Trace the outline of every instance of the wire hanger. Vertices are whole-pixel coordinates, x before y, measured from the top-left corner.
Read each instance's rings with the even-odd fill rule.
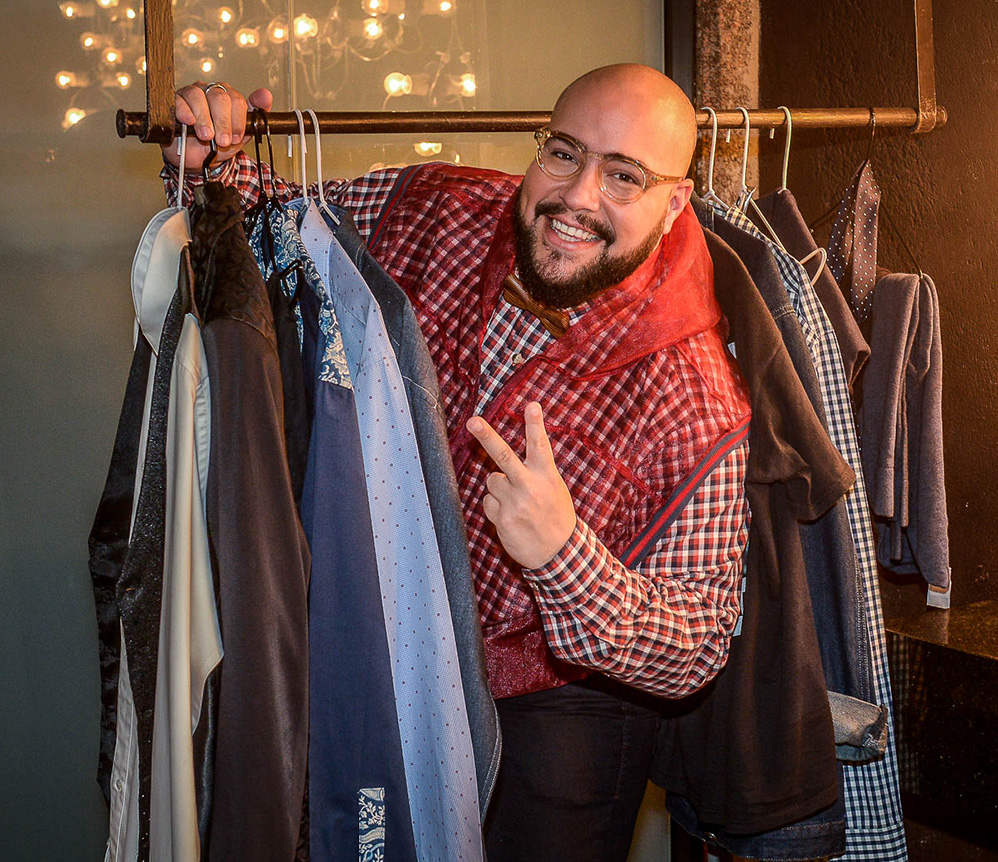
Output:
[[[743,115],[745,130],[745,138],[743,148],[742,171],[742,189],[736,204],[729,208],[729,212],[737,210],[744,212],[746,208],[751,208],[757,218],[761,223],[772,242],[784,253],[788,254],[782,242],[754,200],[755,189],[750,189],[747,184],[747,170],[750,135],[750,117],[747,109],[743,107],[735,108]]]
[[[869,121],[870,135],[866,156],[857,170],[861,169],[870,162],[873,152],[873,147],[876,131],[876,116],[875,109],[870,106],[869,111],[870,117]],[[815,219],[809,224],[809,228],[812,232],[826,222],[837,213],[841,201],[837,201],[827,210]]]
[[[782,111],[785,116],[787,129],[785,143],[783,163],[782,167],[781,190],[787,190],[787,179],[790,148],[792,133],[792,118],[790,110],[785,106],[779,106],[778,110]]]
[[[710,107],[701,108],[710,115],[712,124],[711,139],[708,166],[707,189],[701,200],[708,203],[712,202],[726,208],[727,205],[719,198],[714,189],[713,180],[718,128],[716,111]]]
[[[254,145],[258,174],[260,178],[260,190],[258,199],[245,213],[245,224],[247,235],[252,235],[258,219],[262,217],[264,221],[264,228],[262,236],[264,260],[272,266],[273,260],[272,239],[269,222],[269,212],[280,208],[281,204],[272,191],[268,190],[262,165],[260,149],[261,137],[266,134],[270,168],[273,169],[274,155],[268,116],[266,111],[258,110],[257,113],[261,120],[260,124],[254,121]],[[260,130],[261,124],[263,129],[262,134]]]
[[[209,151],[202,163],[202,169],[203,175],[205,182],[210,181],[210,165],[217,153],[217,145],[214,137],[209,142],[210,146]]]
[[[315,139],[315,145],[317,176],[318,205],[321,211],[329,217],[336,225],[340,225],[340,219],[331,208],[325,198],[322,170],[322,160],[321,137],[318,120],[315,111],[310,108],[306,110],[312,120]]]
[[[750,132],[750,117],[747,109],[743,107],[738,107],[735,109],[742,114],[744,123],[744,139],[741,172],[741,189],[735,204],[732,205],[731,209],[743,209],[751,200],[755,190],[747,187],[747,170],[749,150]]]
[[[781,178],[781,190],[788,190],[787,181],[789,158],[792,133],[792,118],[790,109],[785,106],[779,106],[778,110],[784,113],[787,128]],[[810,282],[813,288],[827,263],[827,251],[820,246],[798,261],[803,265],[807,264],[814,256],[819,256],[819,263],[814,275],[810,277]]]
[[[874,142],[876,133],[876,113],[874,107],[869,107],[870,117],[870,137],[869,139],[867,153],[863,163],[864,165],[869,163],[872,155]]]

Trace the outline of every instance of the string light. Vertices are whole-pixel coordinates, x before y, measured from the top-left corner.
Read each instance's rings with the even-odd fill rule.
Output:
[[[405,95],[412,93],[412,78],[399,72],[393,72],[385,77],[383,85],[386,93],[391,97]]]
[[[442,143],[423,141],[414,144],[414,149],[417,154],[423,157],[428,157],[434,155],[439,155],[442,150]]]
[[[86,112],[82,108],[70,107],[65,113],[62,126],[65,130],[77,124],[86,116]]]
[[[260,40],[258,28],[252,28],[246,27],[238,30],[235,35],[236,43],[240,48],[254,48],[258,46]]]
[[[470,97],[474,96],[477,91],[477,85],[475,75],[472,73],[464,73],[459,78],[461,93],[463,96]]]
[[[430,50],[434,46],[424,45],[429,56],[417,61],[411,55],[423,53],[422,41],[414,48],[406,27],[408,8],[418,15],[449,16],[457,12],[457,0],[350,0],[353,11],[348,11],[338,2],[317,18],[304,12],[291,19],[279,13],[263,17],[265,4],[227,5],[231,0],[214,0],[226,5],[206,4],[202,14],[188,14],[193,3],[173,0],[179,44],[189,49],[176,57],[178,77],[183,74],[212,80],[224,74],[225,54],[234,47],[261,50],[261,60],[272,64],[293,35],[300,40],[295,47],[303,64],[310,55],[315,62],[308,85],[311,94],[319,98],[337,99],[345,81],[323,90],[319,85],[320,75],[339,73],[344,79],[356,78],[355,84],[364,84],[355,64],[347,70],[344,58],[352,53],[366,60],[380,59],[400,49],[407,63],[423,70],[418,73],[393,72],[382,79],[385,92],[390,97],[409,96],[425,100],[429,109],[477,94],[477,86],[468,55],[463,53],[459,63],[449,50]],[[89,53],[90,68],[75,72],[63,71],[55,76],[56,87],[67,90],[92,87],[129,89],[135,78],[146,75],[146,59],[142,52],[142,31],[131,25],[143,16],[138,0],[56,0],[65,20],[85,19],[77,29],[79,49]],[[438,155],[425,147],[434,142],[421,142],[419,154]],[[366,83],[376,85],[377,73]]]
[[[294,23],[295,33],[298,38],[314,38],[318,33],[318,20],[304,13],[294,18]]]
[[[288,28],[286,23],[283,19],[275,18],[269,24],[267,30],[267,36],[270,41],[275,44],[281,44],[287,41],[288,37]]]

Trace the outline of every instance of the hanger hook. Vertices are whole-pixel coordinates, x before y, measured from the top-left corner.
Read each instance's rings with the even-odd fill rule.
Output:
[[[317,184],[318,198],[320,203],[324,198],[324,193],[322,173],[322,164],[321,141],[317,117],[315,111],[309,107],[305,112],[309,114],[313,127],[315,146],[315,157],[317,173]]]
[[[267,140],[269,161],[270,166],[273,168],[274,162],[274,158],[271,133],[269,126],[269,120],[268,113],[260,108],[260,113],[261,115]]]
[[[299,129],[299,136],[301,147],[301,176],[302,196],[307,199],[308,191],[306,169],[306,165],[307,143],[303,115],[301,110],[297,108],[292,108],[293,112],[296,116]]]
[[[176,207],[180,209],[183,205],[185,174],[185,164],[188,129],[187,125],[181,125],[181,131],[179,149],[179,165],[178,186],[176,202]]]
[[[782,184],[781,189],[787,190],[787,178],[790,148],[792,133],[792,119],[790,109],[785,106],[780,106],[779,110],[783,112],[785,116],[786,130],[786,136],[782,172]]]
[[[209,169],[212,161],[215,157],[217,153],[217,144],[213,136],[209,143],[210,145],[209,151],[202,163],[202,170],[204,178],[207,182],[210,178]]]
[[[870,107],[869,109],[870,118],[869,122],[870,136],[868,144],[868,148],[865,160],[867,162],[871,159],[872,152],[876,131],[876,116],[874,107]]]
[[[743,149],[742,174],[741,182],[743,190],[747,189],[747,166],[749,150],[750,124],[749,114],[747,109],[743,107],[739,107],[735,109],[742,114],[745,127],[745,137]]]
[[[340,220],[335,214],[327,203],[325,198],[322,169],[322,158],[321,137],[318,118],[314,110],[310,108],[305,110],[309,115],[312,121],[315,140],[316,161],[317,171],[317,182],[318,204],[321,210],[325,212],[337,225],[340,224]]]
[[[713,178],[716,150],[718,127],[716,111],[710,107],[701,108],[710,115],[712,125],[711,140],[708,165],[707,192],[709,196],[714,194]]]

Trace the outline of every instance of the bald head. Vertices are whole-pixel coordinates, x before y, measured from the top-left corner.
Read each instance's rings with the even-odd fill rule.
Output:
[[[694,108],[680,87],[655,68],[639,64],[616,64],[595,69],[575,80],[559,96],[552,113],[551,128],[562,129],[561,121],[563,117],[589,114],[603,124],[640,141],[639,151],[626,153],[644,162],[660,173],[682,177],[689,169],[696,143],[697,128]]]

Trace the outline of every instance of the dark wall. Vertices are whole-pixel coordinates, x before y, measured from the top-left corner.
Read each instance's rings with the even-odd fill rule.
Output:
[[[998,405],[996,401],[998,308],[994,275],[998,269],[998,55],[998,24],[992,0],[937,0],[933,5],[938,101],[949,110],[949,122],[942,128],[920,137],[900,130],[878,130],[873,147],[874,169],[883,193],[879,237],[879,263],[895,271],[911,271],[913,265],[901,242],[907,243],[922,269],[933,277],[939,291],[944,358],[943,402],[947,488],[954,606],[998,597],[998,579],[992,575],[998,535]],[[911,0],[800,2],[796,0],[761,0],[760,105],[797,107],[914,106],[916,102],[913,6]],[[808,221],[817,217],[837,201],[868,149],[867,131],[797,131],[793,134],[788,184]],[[906,614],[924,606],[924,589],[915,581],[893,579],[882,584],[886,616]],[[783,141],[779,132],[774,143],[762,142],[760,189],[764,192],[778,185]]]

